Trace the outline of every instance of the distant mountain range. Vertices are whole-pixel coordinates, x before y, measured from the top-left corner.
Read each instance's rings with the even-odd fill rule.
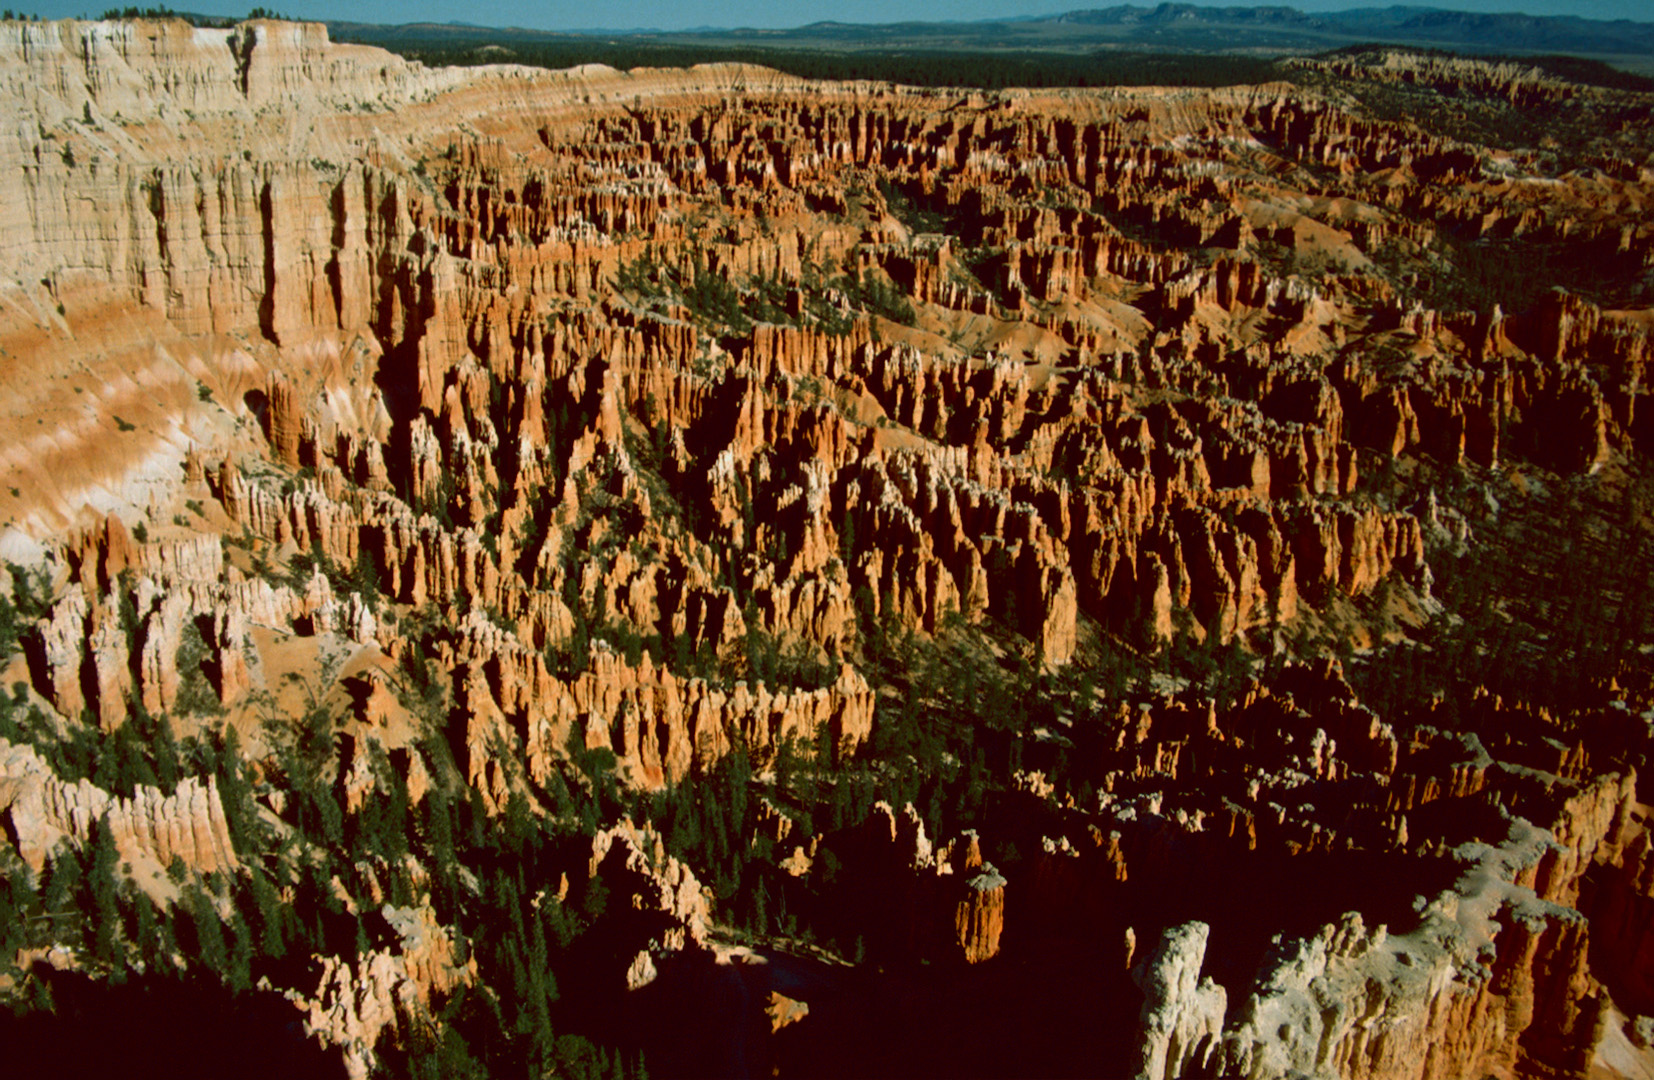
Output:
[[[1150,7],[1126,5],[1046,16],[972,22],[911,22],[887,24],[817,23],[788,30],[582,31],[614,39],[691,44],[844,51],[1034,51],[1087,52],[1101,49],[1264,54],[1317,52],[1349,45],[1383,43],[1481,53],[1556,53],[1617,58],[1654,62],[1654,22],[1458,12],[1424,7],[1398,6],[1313,14],[1282,6],[1201,7],[1185,3],[1165,3]],[[398,27],[335,23],[337,30],[383,40],[445,38],[531,41],[569,38],[576,35],[517,29],[504,30],[464,25],[416,24]]]
[[[1126,5],[1105,9],[1077,11],[1039,21],[1130,30],[1154,28],[1211,28],[1232,32],[1347,35],[1351,43],[1379,40],[1404,44],[1438,44],[1478,49],[1605,52],[1654,51],[1654,22],[1606,21],[1573,17],[1542,17],[1519,14],[1484,14],[1420,7],[1398,6],[1309,14],[1290,7],[1270,6],[1213,8],[1166,2],[1150,9]]]

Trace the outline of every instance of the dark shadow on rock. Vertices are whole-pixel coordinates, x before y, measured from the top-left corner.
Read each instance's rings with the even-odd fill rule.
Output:
[[[19,1016],[0,1010],[0,1057],[9,1076],[122,1077],[126,1080],[212,1078],[343,1078],[346,1074],[339,1053],[323,1049],[304,1034],[300,1012],[276,993],[232,994],[221,986],[198,980],[136,978],[116,986],[37,965],[33,974],[49,986],[54,1011],[36,1011]]]

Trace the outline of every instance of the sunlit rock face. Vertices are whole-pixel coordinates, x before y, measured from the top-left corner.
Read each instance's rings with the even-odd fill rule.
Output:
[[[588,940],[591,985],[657,1009],[683,995],[744,1069],[907,1068],[842,988],[926,1018],[925,992],[1026,1050],[1036,1073],[1088,1061],[1144,1077],[1581,1075],[1634,1051],[1614,1019],[1654,1012],[1646,762],[1651,698],[1646,604],[1649,308],[1562,278],[1520,309],[1440,302],[1471,244],[1588,252],[1631,281],[1654,265],[1653,172],[1615,135],[1589,168],[1544,176],[1536,155],[1488,149],[1366,114],[1330,85],[977,93],[803,81],[756,67],[431,70],[300,23],[131,20],[0,25],[0,545],[18,614],[0,759],[0,811],[21,889],[45,896],[62,860],[114,857],[144,905],[224,923],[248,984],[282,995],[352,1074],[389,1073],[441,1043],[447,1002],[502,992],[495,901],[526,917],[526,956]],[[1550,106],[1596,97],[1516,66],[1399,58],[1311,66],[1322,78],[1439,87]],[[1549,560],[1520,537],[1563,536],[1587,574],[1613,647],[1559,599],[1466,607],[1479,561]],[[765,942],[816,928],[869,966],[809,975],[720,938],[740,918]],[[27,932],[5,993],[37,962],[108,976],[127,930],[83,952]],[[1107,1014],[1058,1038],[1006,1004],[1030,988]],[[241,895],[326,915],[252,940]],[[1578,675],[1569,696],[1497,681],[1551,657]],[[1432,693],[1425,656],[1461,658],[1463,694]],[[764,869],[732,881],[694,853],[735,849]],[[927,1069],[987,1069],[1000,1059],[936,1047]],[[685,832],[706,808],[717,791],[730,835]],[[457,804],[478,823],[455,837],[428,822]],[[488,863],[535,849],[533,881]],[[1578,491],[1589,513],[1530,524]],[[261,964],[279,946],[316,964]]]

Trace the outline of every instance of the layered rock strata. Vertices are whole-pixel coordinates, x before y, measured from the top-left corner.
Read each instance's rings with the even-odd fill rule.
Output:
[[[322,27],[255,20],[221,32],[170,20],[0,24],[0,263],[0,553],[44,571],[41,610],[21,628],[19,672],[58,730],[111,739],[166,713],[208,738],[226,723],[252,738],[261,780],[281,772],[281,723],[321,733],[317,782],[342,789],[352,822],[393,789],[373,763],[392,754],[414,803],[435,783],[417,740],[436,735],[486,816],[555,815],[559,793],[606,770],[639,797],[699,783],[736,758],[772,779],[796,759],[848,767],[876,740],[894,689],[869,676],[879,643],[980,631],[1032,670],[1058,674],[1104,641],[1126,649],[1373,647],[1434,617],[1432,561],[1477,539],[1451,508],[1396,498],[1398,473],[1538,469],[1563,479],[1635,471],[1651,445],[1648,316],[1558,289],[1517,311],[1433,309],[1417,298],[1462,243],[1570,244],[1635,278],[1654,265],[1648,169],[1619,158],[1592,175],[1542,176],[1536,156],[1500,154],[1351,111],[1337,97],[1296,87],[975,94],[800,80],[733,64],[674,71],[433,69],[330,41]],[[1335,663],[1283,665],[1220,706],[1193,687],[1137,687],[1030,741],[1083,755],[1087,790],[1019,771],[1006,815],[1030,827],[1013,865],[969,835],[935,848],[916,810],[885,807],[825,840],[776,829],[794,879],[827,875],[825,851],[878,884],[894,952],[991,967],[1050,926],[1101,925],[1135,979],[1141,1074],[1422,1076],[1529,1068],[1581,1075],[1613,992],[1645,1009],[1652,860],[1632,771],[1647,760],[1639,670],[1559,715],[1488,695],[1463,712],[1384,717],[1361,703]],[[22,861],[37,875],[104,820],[120,850],[208,874],[240,867],[214,780],[119,795],[59,778],[32,748],[0,741],[0,803]],[[1435,884],[1405,933],[1319,909],[1260,959],[1216,916],[1153,927],[1138,916],[1179,875],[1350,862],[1380,880],[1392,855]],[[287,989],[356,1073],[472,976],[430,907],[387,905],[381,914],[400,944],[324,959],[319,984]],[[623,980],[642,989],[669,957],[703,944],[714,914],[697,874],[631,821],[595,831],[586,879],[613,878],[651,925]],[[1567,91],[1528,73],[1441,61],[1425,80],[1551,103]],[[301,802],[267,782],[257,790],[277,832],[297,828]],[[774,1000],[773,1024],[795,1034],[818,1020]]]

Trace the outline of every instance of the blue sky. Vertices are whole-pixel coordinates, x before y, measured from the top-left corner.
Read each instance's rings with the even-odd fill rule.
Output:
[[[543,29],[609,29],[715,27],[794,27],[821,20],[868,23],[909,20],[978,19],[1020,15],[1054,14],[1076,9],[1111,7],[1122,0],[835,0],[675,0],[497,0],[483,5],[470,0],[414,0],[392,4],[379,0],[254,0],[248,3],[228,3],[217,0],[168,0],[167,7],[210,14],[238,15],[259,4],[298,18],[351,20],[384,23],[454,20],[494,26],[512,25]],[[1410,0],[1415,5],[1487,13],[1519,11],[1531,15],[1575,15],[1592,18],[1654,21],[1654,4],[1645,0]],[[161,4],[161,0],[0,0],[0,5],[53,18],[98,13],[111,6]],[[1355,3],[1301,0],[1293,5],[1309,12],[1387,6],[1399,0],[1359,0]],[[1222,0],[1221,6],[1282,0]],[[1153,6],[1152,0],[1135,0],[1138,6]]]

